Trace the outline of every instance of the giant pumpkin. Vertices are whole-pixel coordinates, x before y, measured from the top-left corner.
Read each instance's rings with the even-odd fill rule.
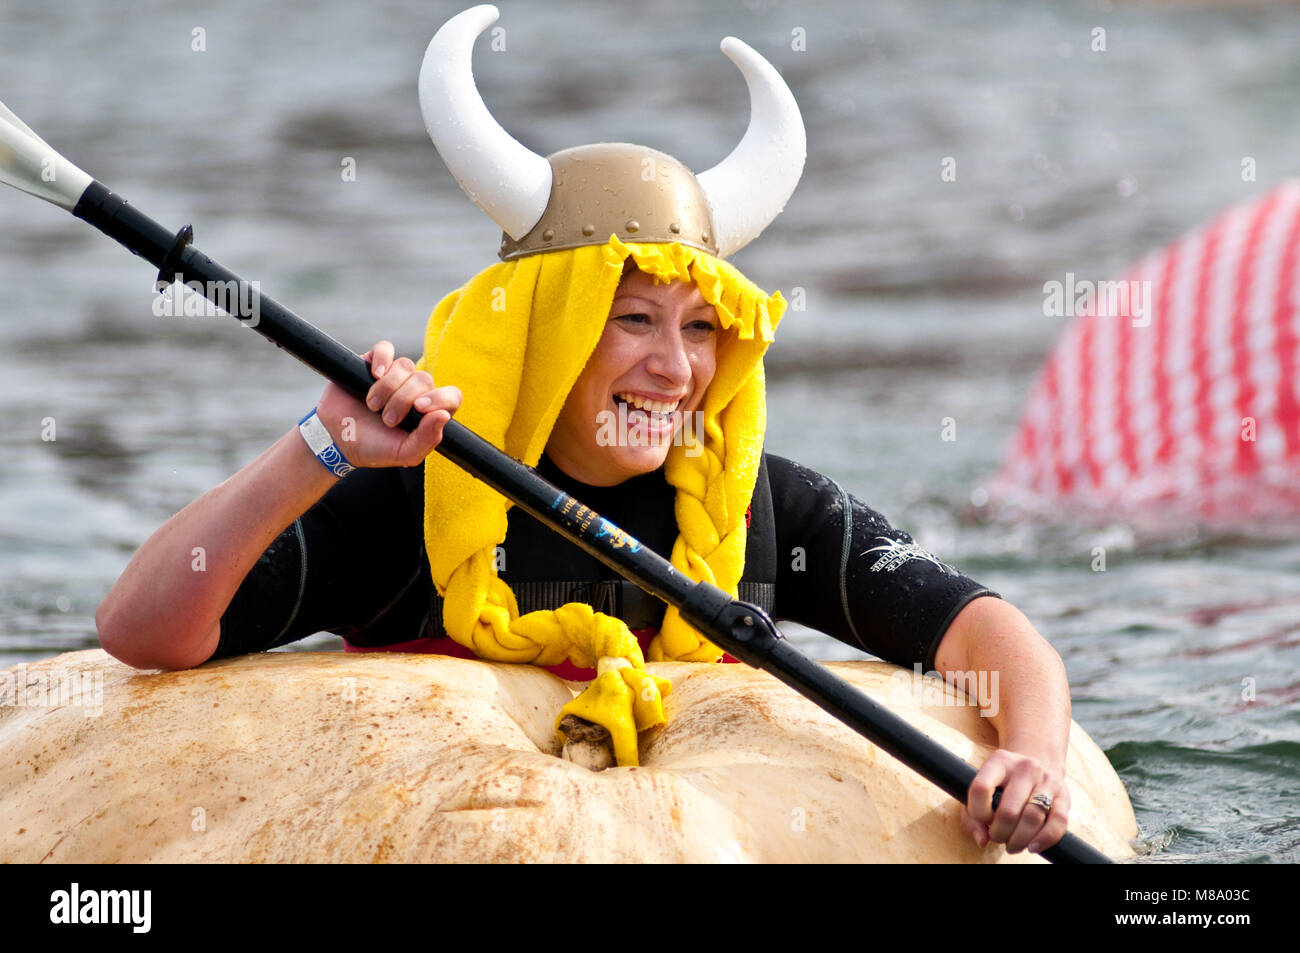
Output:
[[[989,862],[1040,859],[977,846],[958,828],[959,806],[938,789],[765,673],[737,665],[654,663],[649,669],[673,679],[668,725],[642,736],[641,767],[593,771],[562,758],[552,719],[579,687],[534,667],[419,655],[276,652],[225,660],[180,672],[138,672],[93,649],[0,672],[0,862],[717,861],[800,862]],[[852,662],[829,667],[974,764],[987,755],[994,737],[991,726],[951,688],[917,694],[909,673],[880,663]],[[1137,827],[1124,788],[1097,746],[1074,724],[1067,769],[1073,803],[1071,829],[1110,856],[1127,856]]]

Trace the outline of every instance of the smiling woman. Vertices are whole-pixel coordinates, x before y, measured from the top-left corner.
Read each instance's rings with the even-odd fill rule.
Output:
[[[691,282],[659,283],[629,262],[614,299],[610,315],[598,344],[566,400],[545,451],[553,462],[573,477],[593,486],[609,486],[662,467],[675,435],[680,439],[685,420],[698,411],[716,369],[717,314]]]
[[[420,79],[421,103],[429,133],[463,188],[504,230],[501,259],[440,301],[430,318],[418,363],[379,341],[369,353],[374,381],[364,405],[332,384],[312,411],[259,459],[173,517],[139,551],[96,615],[104,648],[135,667],[177,668],[276,647],[325,629],[343,635],[352,649],[432,652],[538,665],[590,684],[560,712],[607,728],[619,765],[637,765],[639,735],[664,723],[669,682],[646,662],[716,662],[723,654],[672,609],[618,585],[609,569],[553,535],[473,477],[432,452],[450,415],[669,558],[678,572],[899,664],[938,670],[954,684],[996,684],[1002,697],[986,700],[997,744],[972,785],[962,825],[980,847],[997,840],[1013,852],[1050,846],[1066,830],[1070,804],[1065,772],[1071,709],[1061,660],[1015,608],[935,557],[822,475],[764,452],[766,417],[763,358],[786,308],[723,259],[758,235],[783,207],[802,173],[805,134],[796,104],[778,73],[754,51],[730,37],[722,47],[744,72],[754,102],[750,129],[730,157],[698,177],[672,156],[628,144],[585,145],[544,158],[524,148],[493,121],[473,87],[468,61],[475,38],[497,18],[493,8],[477,7],[453,19],[433,37]],[[204,572],[188,571],[196,540],[207,553]],[[413,409],[425,417],[410,435],[396,426]],[[610,440],[600,424],[612,413],[620,420]]]

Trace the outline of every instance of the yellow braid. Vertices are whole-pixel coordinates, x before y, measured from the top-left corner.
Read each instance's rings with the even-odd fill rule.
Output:
[[[753,493],[766,423],[761,357],[786,306],[779,294],[768,297],[730,265],[687,246],[624,244],[612,235],[609,243],[531,256],[492,266],[438,304],[430,319],[421,366],[440,383],[456,384],[466,397],[456,418],[503,451],[535,467],[568,395],[600,338],[627,258],[660,281],[693,280],[729,335],[719,335],[717,369],[702,406],[703,431],[669,450],[664,473],[677,491],[675,509],[679,532],[670,561],[692,579],[711,582],[734,595],[745,563],[745,512]],[[594,718],[612,729],[619,764],[636,763],[636,732],[663,721],[661,698],[669,683],[645,674],[641,648],[624,623],[577,603],[520,617],[515,597],[495,570],[496,548],[505,538],[508,501],[436,454],[426,459],[425,539],[434,583],[444,598],[444,628],[453,639],[485,659],[553,665],[565,660],[592,669],[603,656],[626,659],[630,666],[607,672],[565,711],[598,716],[612,704],[624,709],[618,717]],[[651,659],[716,661],[721,653],[670,610],[651,648]]]

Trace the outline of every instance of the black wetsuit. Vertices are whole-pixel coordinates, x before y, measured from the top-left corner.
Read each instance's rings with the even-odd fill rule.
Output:
[[[765,455],[750,510],[745,572],[751,594],[760,592],[774,618],[796,621],[896,664],[933,668],[934,653],[950,622],[973,597],[996,594],[913,546],[912,539],[822,475],[778,456]],[[423,466],[403,469],[361,469],[342,480],[272,543],[244,580],[223,617],[217,657],[267,650],[327,630],[361,646],[382,646],[443,634],[423,538]],[[538,472],[666,558],[678,534],[673,507],[676,491],[664,481],[662,469],[612,487],[591,487],[571,479],[543,456]],[[617,574],[516,507],[511,507],[498,573],[518,594],[534,580],[617,580]],[[647,609],[629,599],[624,618]],[[660,620],[664,605],[654,599]]]

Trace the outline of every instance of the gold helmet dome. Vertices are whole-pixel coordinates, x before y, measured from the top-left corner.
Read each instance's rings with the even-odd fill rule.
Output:
[[[499,18],[495,6],[479,5],[463,12],[442,25],[427,49],[419,79],[421,109],[430,137],[450,171],[470,198],[505,231],[499,255],[507,260],[541,252],[605,243],[611,236],[642,243],[682,243],[724,259],[754,239],[780,213],[799,181],[806,154],[806,137],[798,105],[781,76],[762,56],[733,36],[722,40],[721,49],[740,69],[750,91],[751,115],[746,135],[727,158],[698,176],[673,157],[647,147],[623,143],[601,143],[562,150],[546,158],[531,151],[507,133],[491,115],[475,87],[470,57],[475,39]]]

